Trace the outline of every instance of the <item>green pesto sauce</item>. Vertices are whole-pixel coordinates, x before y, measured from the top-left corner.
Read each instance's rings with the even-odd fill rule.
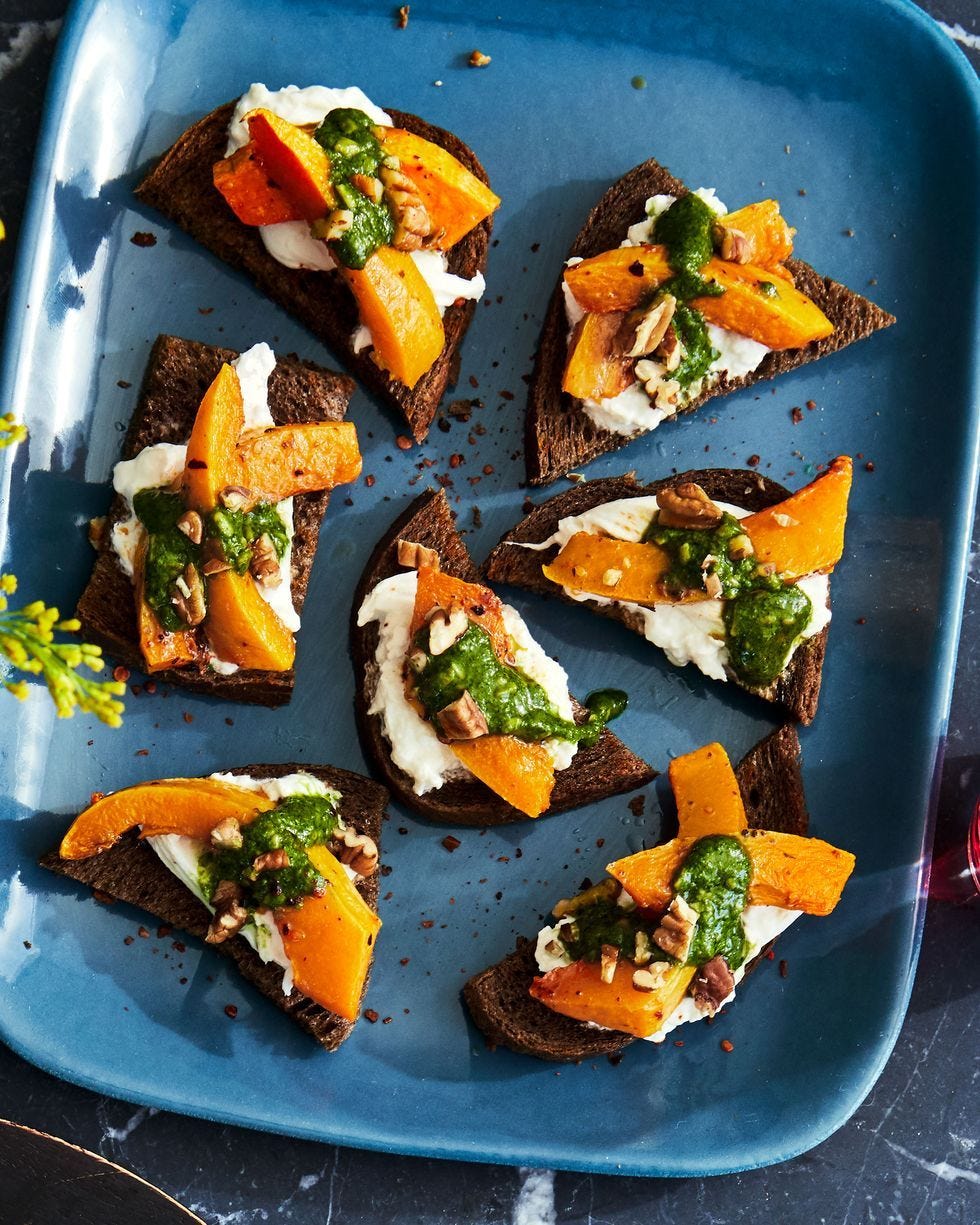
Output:
[[[558,936],[572,960],[599,962],[603,945],[613,945],[622,956],[632,959],[635,954],[637,932],[642,931],[649,937],[655,926],[646,921],[635,911],[625,910],[610,899],[603,899],[592,903],[573,913],[572,922],[561,927]],[[651,951],[655,958],[666,960],[668,955],[652,944]]]
[[[712,569],[720,581],[725,602],[723,611],[730,665],[738,677],[749,685],[766,686],[779,675],[794,644],[811,619],[813,603],[799,587],[761,571],[754,555],[737,561],[730,553],[732,541],[744,532],[737,518],[726,513],[716,528],[705,530],[662,527],[654,520],[643,539],[665,550],[671,558],[671,567],[663,581],[666,592],[678,598],[688,591],[705,591],[702,568],[705,557],[713,556]]]
[[[673,881],[674,890],[699,914],[686,964],[701,966],[716,956],[723,955],[732,971],[745,961],[747,943],[742,922],[751,876],[751,862],[739,839],[724,835],[713,835],[699,839],[692,847]]]
[[[330,179],[341,206],[353,213],[353,221],[349,229],[331,244],[332,251],[343,264],[351,268],[360,269],[379,246],[390,244],[394,235],[394,226],[390,211],[384,201],[377,203],[367,197],[352,184],[351,179],[355,174],[376,177],[385,155],[373,130],[375,125],[367,114],[355,108],[342,108],[328,113],[314,134],[316,140],[330,156]]]
[[[174,584],[188,564],[200,565],[201,550],[176,525],[186,509],[182,497],[162,489],[146,489],[136,494],[133,503],[135,514],[147,532],[147,548],[144,566],[144,596],[164,630],[173,632],[187,628],[173,604]]]
[[[654,241],[665,245],[668,250],[668,259],[675,276],[659,289],[659,293],[670,292],[681,302],[702,296],[717,296],[724,292],[722,287],[703,278],[699,272],[713,255],[712,229],[716,219],[714,212],[697,196],[691,193],[680,197],[656,219],[653,233]]]
[[[325,795],[294,795],[283,800],[273,809],[261,814],[251,823],[242,827],[243,843],[242,848],[206,852],[200,859],[199,878],[204,897],[211,898],[219,882],[223,880],[235,881],[243,887],[245,895],[243,904],[250,910],[299,905],[308,896],[322,896],[327,884],[314,867],[306,851],[306,847],[326,845],[339,826],[338,794]],[[269,850],[285,849],[289,857],[289,866],[281,869],[256,872],[253,866],[255,858]]]
[[[252,560],[252,544],[263,535],[268,536],[273,544],[277,559],[281,560],[289,544],[288,532],[276,505],[272,503],[260,503],[249,511],[221,508],[216,508],[207,515],[205,523],[206,537],[219,541],[226,560],[238,574],[246,574]]]
[[[719,352],[711,345],[704,316],[696,309],[678,301],[672,323],[684,347],[684,357],[672,376],[683,388],[687,388],[704,377],[713,361],[719,356]]]
[[[430,720],[468,691],[485,716],[490,734],[512,735],[525,741],[536,742],[551,738],[591,745],[595,743],[606,724],[623,712],[627,703],[626,694],[616,690],[602,690],[590,695],[585,704],[589,712],[585,723],[577,724],[561,717],[540,685],[517,668],[503,663],[495,655],[490,637],[480,626],[471,623],[460,639],[440,655],[432,656],[425,650],[426,634],[423,629],[417,637],[416,646],[425,662],[413,671],[416,694]]]

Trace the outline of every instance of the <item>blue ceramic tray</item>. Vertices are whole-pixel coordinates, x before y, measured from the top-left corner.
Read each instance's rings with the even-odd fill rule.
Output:
[[[503,198],[489,272],[490,289],[464,345],[461,393],[481,397],[473,419],[406,453],[393,444],[400,427],[361,392],[352,403],[374,484],[333,500],[299,643],[300,678],[292,705],[278,712],[246,710],[175,692],[132,698],[121,732],[78,720],[58,725],[44,693],[5,707],[0,834],[0,1030],[8,1044],[53,1073],[120,1097],[201,1116],[365,1147],[460,1158],[646,1174],[711,1174],[780,1161],[814,1145],[844,1121],[874,1083],[901,1025],[918,949],[930,808],[948,704],[976,474],[977,88],[965,60],[915,8],[888,0],[743,5],[735,23],[726,4],[442,3],[414,6],[408,30],[394,29],[389,4],[84,0],[64,27],[13,294],[0,401],[30,423],[31,439],[4,466],[0,553],[28,593],[71,607],[92,563],[81,525],[107,505],[106,484],[152,340],[162,330],[241,348],[261,338],[324,361],[312,338],[160,218],[134,211],[131,189],[142,168],[198,116],[254,81],[360,83],[373,98],[452,128],[475,147]],[[707,463],[738,466],[756,451],[763,471],[797,486],[837,452],[860,455],[846,557],[835,580],[835,616],[819,721],[802,737],[814,832],[857,852],[859,870],[831,919],[802,921],[781,943],[788,979],[765,965],[721,1021],[683,1033],[684,1048],[634,1045],[622,1063],[559,1068],[485,1048],[458,1001],[464,977],[502,956],[557,895],[659,831],[655,791],[640,818],[621,799],[534,825],[462,833],[455,855],[440,846],[445,832],[396,809],[386,829],[385,925],[367,1003],[391,1023],[361,1023],[340,1054],[329,1057],[227,971],[219,956],[152,936],[124,945],[142,920],[134,910],[101,907],[33,865],[92,791],[275,757],[364,766],[351,721],[353,683],[344,640],[351,593],[370,546],[425,481],[446,472],[461,515],[479,557],[520,514],[522,383],[560,261],[589,207],[609,182],[651,153],[692,184],[713,184],[732,206],[773,194],[799,229],[798,252],[822,271],[868,293],[900,318],[894,329],[769,386],[731,398],[591,467],[595,476],[637,467],[644,478]],[[655,764],[716,737],[737,757],[772,726],[759,704],[666,666],[642,641],[579,610],[518,598],[547,647],[561,654],[579,693],[608,682],[631,690],[632,706],[616,730]],[[474,46],[494,57],[482,72],[464,66]],[[152,249],[129,242],[137,229],[158,235]],[[790,408],[816,402],[795,427]]]

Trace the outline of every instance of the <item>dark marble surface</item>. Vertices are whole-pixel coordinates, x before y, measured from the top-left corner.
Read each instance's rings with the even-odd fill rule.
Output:
[[[550,1225],[555,1221],[593,1225],[647,1225],[656,1221],[732,1225],[765,1219],[782,1225],[974,1223],[980,1219],[980,1111],[978,944],[980,904],[963,909],[932,901],[928,909],[919,971],[905,1025],[879,1083],[848,1124],[812,1152],[777,1167],[710,1180],[653,1180],[532,1171],[384,1156],[258,1134],[135,1107],[56,1081],[0,1047],[0,1114],[89,1148],[152,1181],[212,1225],[238,1225],[281,1220],[313,1225],[384,1222],[388,1225]],[[8,228],[8,242],[0,247],[0,306],[5,305],[45,86],[64,3],[58,0],[0,0],[0,214]],[[973,800],[980,791],[980,548],[975,536],[938,818],[937,851],[962,833]],[[980,69],[980,20],[973,0],[925,5]],[[10,1217],[0,1184],[0,1223],[26,1225]],[[39,1225],[66,1217],[31,1218]]]

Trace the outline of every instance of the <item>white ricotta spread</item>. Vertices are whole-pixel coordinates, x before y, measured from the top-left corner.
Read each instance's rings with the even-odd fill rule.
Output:
[[[404,667],[410,644],[409,629],[414,608],[418,573],[408,570],[383,580],[369,593],[358,612],[358,626],[377,622],[379,638],[375,659],[380,675],[367,713],[380,716],[393,763],[412,778],[414,792],[419,795],[438,788],[451,778],[471,777],[448,745],[441,742],[431,724],[419,715],[407,699],[404,686]],[[564,670],[534,641],[521,617],[511,606],[503,605],[504,624],[514,642],[516,665],[542,687],[563,719],[574,718]],[[566,769],[574,756],[578,745],[560,740],[543,741],[558,770]]]
[[[261,84],[253,84],[237,103],[229,127],[226,157],[248,143],[249,135],[243,116],[257,108],[270,110],[288,122],[299,125],[319,124],[327,113],[339,108],[355,108],[363,111],[379,126],[392,126],[392,118],[379,108],[357,87],[339,88],[290,86],[273,92]],[[326,243],[313,237],[307,221],[290,221],[259,227],[260,236],[268,253],[286,267],[329,272],[337,266]],[[433,294],[441,315],[457,300],[480,300],[486,289],[484,277],[479,273],[470,280],[449,273],[447,255],[438,251],[412,252],[412,257]],[[369,328],[361,324],[351,337],[355,353],[373,344]]]
[[[169,870],[214,914],[213,908],[202,890],[199,875],[200,858],[208,848],[206,842],[181,835],[166,834],[151,836],[145,840]],[[289,997],[294,987],[292,967],[271,911],[257,911],[239,933],[257,953],[264,963],[274,963],[283,969],[282,991]],[[247,775],[216,773],[211,778],[265,794],[270,799],[277,802],[291,795],[316,795],[340,799],[339,795],[314,776],[304,773],[296,773],[278,778],[257,779]]]
[[[630,436],[654,429],[664,420],[676,413],[678,405],[659,407],[654,405],[641,383],[636,382],[615,397],[582,401],[584,411],[597,426],[608,431]],[[769,351],[767,347],[747,337],[709,323],[707,328],[711,344],[718,352],[703,379],[685,390],[685,399],[691,399],[724,374],[733,379],[743,378],[756,369]],[[669,195],[654,195],[645,202],[645,219],[628,228],[626,237],[620,245],[626,247],[652,243],[656,219],[674,203],[676,197]],[[699,188],[694,193],[719,217],[728,211],[712,188]],[[582,316],[583,311],[563,281],[567,320],[570,330]],[[567,262],[567,267],[582,261],[575,259]]]
[[[683,604],[664,602],[648,606],[581,592],[569,587],[562,587],[564,594],[574,600],[600,607],[614,605],[627,610],[642,621],[645,638],[664,651],[671,663],[679,667],[691,662],[709,678],[721,681],[728,680],[726,669],[729,659],[721,600],[706,600]],[[615,500],[598,506],[581,515],[564,517],[551,537],[539,543],[517,546],[539,551],[557,545],[562,548],[575,533],[587,532],[633,542],[640,541],[659,509],[654,496]],[[811,617],[800,639],[812,638],[830,623],[829,578],[824,574],[812,574],[798,581],[797,585],[809,598],[812,606]],[[750,512],[730,504],[716,501],[719,508],[739,519],[745,518]]]
[[[116,463],[113,472],[113,488],[125,501],[127,514],[112,527],[111,543],[124,573],[133,578],[135,557],[145,531],[134,513],[133,502],[140,491],[169,485],[180,477],[184,469],[186,457],[186,444],[159,443],[144,448],[133,459]],[[242,394],[246,430],[269,428],[275,424],[268,406],[268,380],[276,364],[275,355],[268,344],[261,342],[241,353],[232,363],[238,375]],[[289,543],[279,564],[281,580],[276,587],[258,586],[259,592],[287,628],[294,633],[300,628],[300,620],[292,601],[292,573],[293,501],[290,497],[278,503],[277,509],[286,529]],[[223,676],[237,671],[237,665],[213,657],[209,665]]]

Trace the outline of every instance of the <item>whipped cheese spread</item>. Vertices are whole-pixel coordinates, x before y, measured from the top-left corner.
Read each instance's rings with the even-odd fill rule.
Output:
[[[636,382],[615,397],[582,401],[584,411],[599,428],[629,436],[654,429],[664,420],[676,414],[679,405],[655,405],[640,382]],[[703,378],[685,390],[684,399],[692,399],[724,375],[732,379],[743,378],[756,369],[770,349],[746,336],[706,323],[711,344],[718,353]],[[675,202],[675,196],[662,194],[648,198],[645,205],[645,219],[629,227],[621,247],[637,246],[652,243],[656,219]],[[571,331],[584,313],[563,281],[567,321]],[[719,217],[728,211],[711,188],[699,188],[694,193]],[[577,258],[567,261],[566,267],[581,261]]]
[[[448,779],[472,777],[449,747],[439,739],[432,725],[413,708],[405,693],[404,668],[410,645],[410,629],[417,587],[417,572],[408,570],[383,580],[369,593],[358,612],[358,626],[377,622],[379,639],[375,657],[379,675],[367,713],[380,716],[393,763],[413,779],[413,791],[419,796],[442,786]],[[534,641],[521,616],[508,605],[501,606],[506,631],[513,641],[516,667],[541,686],[562,718],[571,721],[574,717],[565,671]],[[577,744],[551,738],[542,742],[558,770],[568,768],[577,750]]]
[[[125,501],[127,514],[112,527],[111,545],[125,574],[132,579],[136,554],[145,532],[133,510],[133,501],[140,491],[169,485],[180,477],[185,467],[186,444],[157,443],[144,448],[133,459],[118,462],[113,469],[113,488]],[[240,354],[232,363],[238,375],[242,394],[246,430],[263,429],[276,425],[268,408],[268,380],[276,364],[275,356],[268,344],[261,342]],[[300,628],[300,619],[291,600],[292,576],[293,498],[278,502],[277,509],[286,529],[289,543],[279,563],[281,580],[278,586],[258,586],[259,592],[287,628],[293,632]],[[224,675],[237,671],[237,665],[214,658],[210,662],[213,669]]]
[[[174,834],[149,836],[145,840],[168,869],[214,914],[209,900],[202,892],[199,874],[200,859],[208,848],[206,843],[198,839]],[[264,963],[273,963],[283,969],[282,991],[288,997],[294,989],[293,970],[271,911],[256,911],[239,933],[252,947]],[[277,778],[256,779],[250,776],[221,773],[211,774],[211,778],[265,794],[270,800],[277,801],[293,795],[315,795],[334,798],[338,794],[314,776],[300,772]],[[356,876],[345,867],[349,875]]]
[[[582,592],[563,586],[563,593],[573,600],[601,606],[615,605],[630,612],[642,625],[645,638],[664,651],[671,663],[678,667],[693,662],[703,674],[715,680],[726,681],[729,658],[721,600],[705,600],[684,604],[667,602],[643,605]],[[575,533],[586,532],[604,535],[625,541],[639,542],[659,509],[655,496],[616,500],[598,506],[581,515],[562,518],[552,536],[537,544],[513,544],[540,552],[555,545],[563,547]],[[809,597],[812,607],[811,618],[801,635],[801,640],[815,636],[830,622],[829,579],[826,574],[813,574],[799,580],[796,585]],[[747,517],[750,511],[716,500],[718,508],[738,519]]]
[[[257,82],[237,102],[229,127],[226,157],[246,144],[250,138],[243,117],[256,108],[268,109],[288,122],[298,125],[318,125],[329,112],[342,108],[360,109],[380,126],[393,126],[393,119],[378,107],[357,87],[338,88],[289,86],[273,91]],[[329,272],[337,266],[326,243],[313,237],[307,221],[291,221],[258,227],[262,242],[270,255],[285,267]],[[442,251],[412,251],[411,256],[432,291],[441,316],[458,299],[479,301],[485,291],[485,280],[481,272],[469,280],[448,272],[448,259]],[[369,328],[361,324],[353,334],[352,343],[355,353],[373,344]]]

